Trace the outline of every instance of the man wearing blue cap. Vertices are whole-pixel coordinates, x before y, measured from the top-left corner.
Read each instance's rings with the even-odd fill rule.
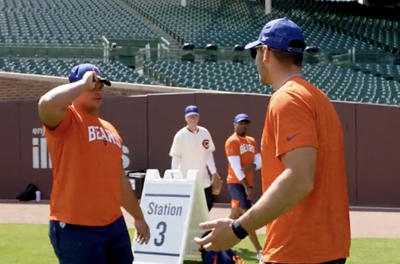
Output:
[[[247,134],[248,126],[251,122],[249,116],[243,113],[235,116],[233,125],[234,127],[234,133],[225,141],[225,151],[228,161],[228,168],[227,183],[229,192],[231,196],[231,214],[229,218],[236,219],[252,207],[253,185],[253,178],[255,170],[261,169],[261,156],[259,152],[256,140]],[[256,251],[256,257],[259,261],[262,256],[262,248],[257,237],[256,232],[250,232],[249,237]]]
[[[213,206],[213,195],[218,195],[220,190],[213,189],[213,183],[219,182],[220,176],[218,175],[214,160],[213,153],[216,150],[210,133],[207,129],[201,126],[197,126],[200,118],[198,107],[194,105],[188,105],[185,110],[185,118],[187,125],[178,131],[174,137],[169,155],[172,157],[171,168],[172,169],[180,170],[183,176],[185,178],[189,169],[199,170],[199,177],[201,177],[209,212]],[[209,173],[211,173],[211,179]]]
[[[213,229],[212,233],[203,238],[195,238],[198,244],[203,245],[206,250],[220,250],[231,248],[250,233],[266,225],[267,234],[261,263],[283,263],[287,264],[300,263],[344,264],[350,252],[350,227],[348,193],[344,154],[344,140],[341,123],[335,109],[326,94],[303,78],[302,73],[303,52],[305,47],[302,30],[292,21],[285,17],[268,22],[262,30],[258,39],[246,46],[255,60],[261,83],[272,84],[275,92],[269,101],[261,143],[263,196],[248,211],[236,220],[220,219],[200,224],[203,229]]]
[[[56,87],[41,97],[38,104],[39,116],[45,128],[47,144],[53,166],[53,185],[50,200],[50,212],[49,237],[60,264],[87,264],[91,263],[108,264],[132,264],[133,258],[129,234],[120,207],[122,206],[135,218],[136,239],[141,243],[147,243],[150,237],[150,231],[128,180],[122,167],[122,140],[118,132],[113,125],[97,116],[104,96],[103,85],[111,86],[110,81],[101,77],[98,68],[91,64],[81,64],[73,68],[69,76],[70,83]]]

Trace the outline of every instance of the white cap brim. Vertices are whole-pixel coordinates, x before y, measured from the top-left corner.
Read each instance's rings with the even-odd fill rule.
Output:
[[[257,46],[261,44],[262,43],[258,40],[255,41],[250,43],[248,43],[245,47],[245,49],[248,50],[252,49]]]

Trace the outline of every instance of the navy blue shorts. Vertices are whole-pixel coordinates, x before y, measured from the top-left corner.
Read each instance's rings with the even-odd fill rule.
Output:
[[[66,224],[58,221],[50,221],[49,226],[49,235],[52,246],[60,264],[132,264],[133,260],[133,256],[130,238],[124,218],[122,217],[109,225],[102,227],[91,227]]]
[[[247,199],[247,194],[246,194],[244,186],[241,184],[227,184],[231,197],[231,207],[235,209],[240,208],[246,210],[250,209],[252,205],[251,201]]]
[[[209,188],[205,188],[204,191],[206,199],[208,210],[208,211],[212,211],[211,210],[213,206],[213,202],[212,187],[207,187]]]

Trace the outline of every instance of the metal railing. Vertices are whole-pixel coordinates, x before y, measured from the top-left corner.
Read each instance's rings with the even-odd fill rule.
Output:
[[[103,58],[103,45],[82,47],[80,46],[50,46],[40,45],[30,46],[26,46],[0,46],[0,57],[7,58],[57,58],[64,59],[71,58],[96,58],[100,59]]]
[[[214,50],[196,49],[192,50],[172,49],[166,40],[158,40],[158,45],[155,45],[155,40],[144,41],[145,45],[136,45],[134,40],[117,40],[118,48],[112,49],[111,45],[115,40],[104,37],[99,45],[56,45],[17,45],[12,46],[0,45],[0,57],[5,58],[32,58],[45,59],[49,58],[62,59],[103,59],[106,63],[110,60],[128,60],[133,62],[128,63],[140,68],[144,61],[183,61],[181,60],[200,62],[209,61],[232,62],[255,63],[247,50],[238,51],[231,49],[221,49]],[[323,50],[316,52],[304,52],[304,63],[311,63],[348,64],[365,63],[400,64],[400,56],[395,54],[383,51],[369,51],[353,49],[343,50]],[[124,43],[120,47],[119,43]]]
[[[157,43],[162,42],[160,39],[142,38],[121,38],[102,36],[99,40],[98,44],[51,44],[17,43],[13,44],[5,43],[0,43],[0,58],[40,58],[47,59],[45,58],[58,59],[103,59],[106,63],[114,55],[118,55],[122,52],[124,56],[135,56],[136,52],[139,48],[149,44],[151,48],[157,48]],[[163,48],[167,47],[164,40]],[[113,47],[114,43],[117,47]]]
[[[176,49],[167,49],[159,47],[158,49],[150,49],[140,50],[136,55],[136,62],[150,61],[183,61],[181,60],[199,62],[209,61],[228,62],[254,63],[249,51],[245,50],[237,51],[230,49],[207,50],[203,49],[186,50]],[[393,64],[400,64],[400,56],[388,52],[380,51],[370,51],[351,49],[346,50],[326,50],[315,52],[304,52],[304,63],[318,63],[341,64],[372,63]],[[154,56],[149,56],[150,53]],[[154,54],[158,54],[155,57]]]

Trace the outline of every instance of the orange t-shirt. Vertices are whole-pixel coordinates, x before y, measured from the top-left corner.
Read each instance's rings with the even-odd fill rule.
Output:
[[[225,152],[227,157],[236,156],[240,157],[241,167],[248,165],[254,164],[254,156],[259,153],[258,151],[257,144],[254,138],[249,136],[241,137],[234,133],[226,140],[225,147]],[[233,169],[228,162],[228,170],[227,183],[237,184],[241,184],[236,175]],[[248,172],[244,175],[246,176],[246,182],[250,185],[248,186],[253,186],[253,172]]]
[[[50,220],[56,220],[75,225],[92,226],[106,226],[122,216],[121,207],[121,173],[122,141],[115,128],[109,123],[101,119],[78,111],[74,107],[68,106],[66,116],[55,130],[45,129],[47,144],[51,159],[53,175],[53,185],[50,200]]]
[[[340,120],[333,105],[322,91],[300,77],[295,77],[290,80],[271,97],[268,107],[261,143],[262,165],[262,184],[264,193],[271,184],[284,171],[284,166],[280,159],[282,155],[296,148],[310,146],[317,148],[317,156],[313,191],[289,211],[266,226],[267,235],[263,251],[263,262],[292,263],[320,263],[348,257],[350,246],[350,227],[348,193],[343,144],[344,138]]]

